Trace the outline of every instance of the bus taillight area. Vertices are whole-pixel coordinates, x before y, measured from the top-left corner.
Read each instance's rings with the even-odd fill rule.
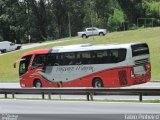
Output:
[[[149,81],[150,81],[151,77],[151,66],[148,62],[148,64],[137,65],[133,67],[133,70],[131,72],[131,77],[133,81],[134,84],[138,84],[145,83]]]
[[[148,62],[148,64],[145,64],[145,69],[146,67],[147,72],[151,72],[151,66]]]

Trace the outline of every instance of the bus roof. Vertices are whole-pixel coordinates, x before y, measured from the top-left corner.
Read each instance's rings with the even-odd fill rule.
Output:
[[[22,57],[35,54],[47,54],[49,50],[50,49],[37,49],[39,50],[34,50],[26,53],[23,55],[22,56]]]
[[[54,48],[50,49],[50,53],[54,53],[69,52],[73,52],[74,50],[74,52],[78,51],[76,52],[81,51],[87,51],[96,50],[111,49],[126,48],[130,48],[131,45],[139,44],[143,44],[141,43],[134,43],[118,44],[119,43],[111,44],[103,44],[93,45],[89,43],[85,44],[78,44],[72,45],[62,46],[52,47]]]
[[[87,44],[77,44],[64,46],[60,46],[54,47],[50,49],[41,49],[35,50],[28,52],[23,55],[22,56],[22,57],[35,54],[40,54],[55,53],[68,52],[85,51],[100,50],[107,49],[111,49],[126,48],[130,48],[131,45],[141,44],[145,44],[143,43],[134,43],[118,44],[119,43],[111,44],[103,44],[93,45],[89,43],[85,43]]]

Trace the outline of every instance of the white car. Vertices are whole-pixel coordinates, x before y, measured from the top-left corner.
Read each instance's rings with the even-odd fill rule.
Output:
[[[84,38],[88,38],[90,36],[95,36],[96,35],[103,36],[107,34],[107,30],[105,29],[101,29],[94,27],[89,27],[91,28],[86,28],[85,31],[79,32],[78,31],[78,36]]]
[[[16,44],[8,41],[2,41],[4,42],[0,42],[0,53],[3,53],[11,51],[20,49],[21,47],[21,45],[20,44]]]

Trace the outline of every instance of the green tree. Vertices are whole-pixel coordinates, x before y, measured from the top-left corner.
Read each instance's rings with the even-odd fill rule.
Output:
[[[122,27],[123,27],[122,24],[123,23],[125,22],[125,18],[123,12],[121,10],[117,9],[116,10],[115,8],[114,13],[113,15],[109,17],[108,24],[110,31],[115,31]]]
[[[53,39],[67,37],[71,35],[76,36],[78,31],[82,30],[84,28],[92,26],[103,28],[107,28],[109,31],[113,31],[117,30],[122,27],[121,23],[128,23],[128,25],[137,24],[137,18],[145,17],[150,18],[154,18],[156,22],[155,26],[158,26],[160,22],[160,4],[159,0],[0,0],[0,39],[5,40],[14,41],[15,39],[19,42],[25,43],[26,42],[36,42],[49,39]]]
[[[143,17],[144,16],[144,12],[142,8],[142,1],[144,0],[118,0],[119,4],[121,7],[121,8],[126,16],[127,18],[127,22],[130,24],[136,24],[137,22],[137,18]]]
[[[24,33],[24,27],[23,27],[24,25],[22,21],[26,18],[23,18],[23,9],[24,8],[20,7],[18,0],[12,0],[14,1],[6,0],[2,0],[0,3],[1,12],[0,17],[0,26],[1,24],[0,30],[4,40],[6,40],[13,41],[14,43],[14,39],[17,39],[18,42],[22,42],[20,40],[23,35],[21,34]]]

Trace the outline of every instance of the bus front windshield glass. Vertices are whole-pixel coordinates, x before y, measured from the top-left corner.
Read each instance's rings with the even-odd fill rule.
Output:
[[[28,67],[32,56],[28,56],[21,58],[24,59],[20,62],[19,71],[19,75],[23,75],[24,74],[28,71]]]

